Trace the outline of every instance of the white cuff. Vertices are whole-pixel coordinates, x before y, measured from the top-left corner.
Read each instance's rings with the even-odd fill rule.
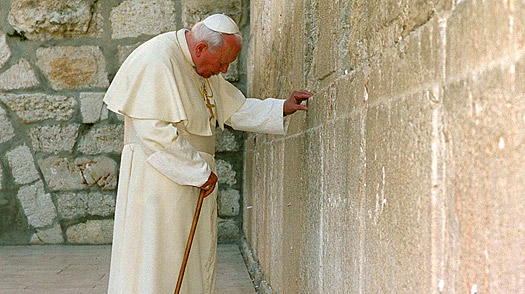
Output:
[[[181,185],[186,185],[200,187],[207,181],[212,171],[208,164],[199,154],[194,147],[189,144],[183,137],[178,136],[174,143],[170,146],[168,148],[162,149],[150,155],[146,161],[161,173],[173,181]]]
[[[252,98],[248,98],[240,109],[230,117],[229,123],[234,129],[253,132],[283,135],[286,133],[286,129],[283,111],[284,104],[284,100],[272,98],[269,98],[262,100]]]

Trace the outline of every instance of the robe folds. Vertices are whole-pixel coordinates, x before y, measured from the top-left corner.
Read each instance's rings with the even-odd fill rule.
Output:
[[[264,100],[245,98],[241,92],[219,75],[208,78],[209,84],[195,72],[183,30],[160,35],[143,44],[132,53],[120,68],[104,99],[110,110],[125,115],[125,141],[122,153],[118,188],[108,294],[168,294],[174,291],[193,217],[201,185],[205,183],[211,172],[215,170],[215,127],[227,124],[238,130],[276,134],[284,134],[283,100],[269,98]],[[204,200],[181,290],[182,294],[213,294],[215,289],[217,242],[217,188]],[[213,91],[214,115],[212,119],[197,85],[203,82]]]

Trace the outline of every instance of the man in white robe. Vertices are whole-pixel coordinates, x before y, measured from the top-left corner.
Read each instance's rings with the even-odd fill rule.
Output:
[[[227,124],[238,130],[276,134],[285,134],[284,116],[307,108],[300,103],[312,95],[305,91],[294,91],[288,99],[246,99],[242,93],[222,77],[241,50],[241,37],[236,23],[225,15],[214,15],[195,25],[191,31],[183,30],[162,34],[144,43],[129,56],[120,68],[107,92],[104,101],[110,110],[125,115],[125,139],[120,168],[108,294],[173,294],[200,189],[207,190],[205,198],[182,285],[181,294],[214,294],[216,272],[217,234],[216,176],[214,159],[215,147],[215,126],[222,128]]]

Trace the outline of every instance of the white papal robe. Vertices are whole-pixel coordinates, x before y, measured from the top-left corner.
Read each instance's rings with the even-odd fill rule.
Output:
[[[121,161],[108,293],[137,294],[173,294],[199,193],[198,187],[205,183],[211,172],[215,170],[214,154],[215,150],[215,126],[223,127],[226,122],[235,129],[284,135],[283,110],[283,99],[246,99],[242,93],[221,76],[214,76],[209,79],[215,105],[214,116],[210,121],[210,115],[194,79],[200,83],[205,80],[195,73],[183,30],[160,35],[143,44],[132,53],[120,68],[104,99],[110,110],[125,115],[125,140]],[[214,294],[216,271],[217,237],[217,189],[204,200],[183,283],[181,293],[186,294]]]

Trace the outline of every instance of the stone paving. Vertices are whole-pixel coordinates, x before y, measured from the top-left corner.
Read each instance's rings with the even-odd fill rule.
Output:
[[[106,293],[108,277],[111,246],[6,246],[0,248],[0,294],[101,294]],[[237,245],[219,245],[217,283],[217,289],[216,294],[242,294],[255,293],[254,289]]]

